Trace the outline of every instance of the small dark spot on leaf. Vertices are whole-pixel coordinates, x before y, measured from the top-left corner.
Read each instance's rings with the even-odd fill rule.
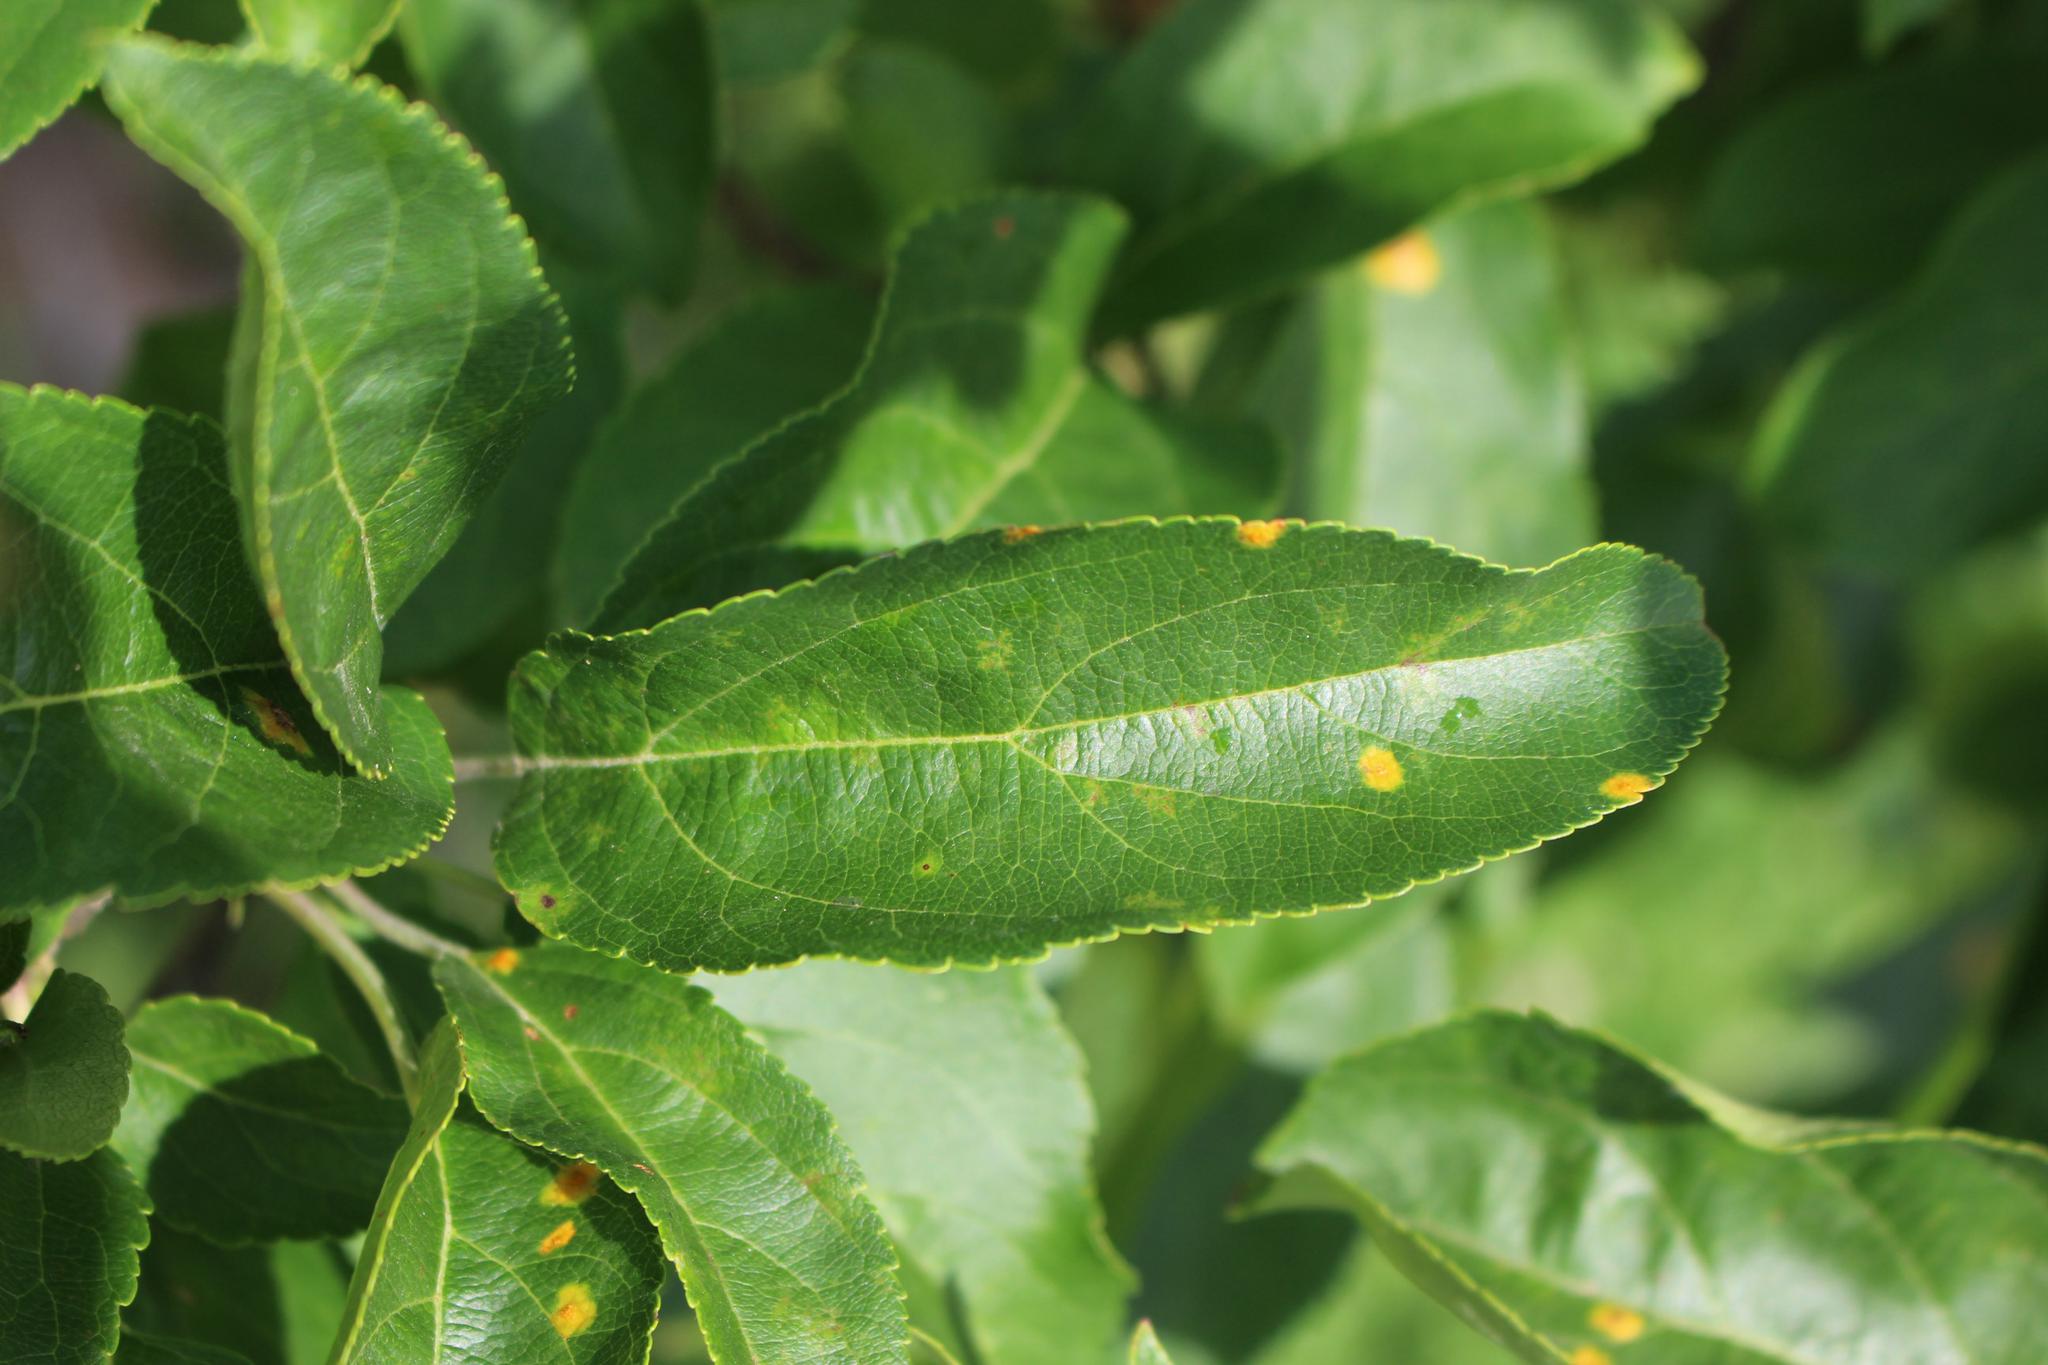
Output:
[[[995,236],[1000,240],[1008,240],[1013,234],[1016,226],[1014,217],[1007,215],[999,216],[994,222],[993,227]]]
[[[563,1019],[573,1021],[580,1015],[580,1006],[576,1004],[572,1003],[564,1006],[562,1011]]]
[[[556,904],[556,899],[551,895],[547,894],[543,894],[539,900],[543,909],[553,909]]]

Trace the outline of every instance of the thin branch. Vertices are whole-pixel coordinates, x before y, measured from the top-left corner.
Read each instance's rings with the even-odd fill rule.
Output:
[[[408,1103],[418,1102],[417,1062],[412,1040],[380,970],[325,904],[304,893],[273,887],[264,889],[261,894],[294,920],[335,962],[352,981],[370,1009],[382,1031]]]
[[[345,880],[325,888],[331,895],[381,937],[403,948],[430,957],[463,955],[468,951],[465,947],[441,936],[387,909],[351,881]]]
[[[63,944],[79,935],[110,902],[111,894],[104,894],[73,906],[59,932],[25,969],[19,978],[0,992],[0,1015],[16,1021],[25,1019],[33,1004],[56,967],[58,953]]]
[[[482,874],[448,860],[428,854],[406,865],[407,869],[484,898],[502,902],[509,894],[493,877]]]
[[[457,783],[494,780],[507,780],[520,777],[528,770],[526,760],[519,754],[459,757],[454,760],[454,775]]]

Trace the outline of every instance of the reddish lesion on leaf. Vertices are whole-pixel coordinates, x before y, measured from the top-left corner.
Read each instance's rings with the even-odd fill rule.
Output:
[[[286,749],[303,757],[312,757],[311,747],[287,709],[246,685],[239,690],[261,737],[274,747]]]
[[[556,1207],[581,1205],[590,1197],[602,1177],[597,1167],[588,1161],[576,1161],[559,1169],[543,1189],[540,1198],[542,1204]]]

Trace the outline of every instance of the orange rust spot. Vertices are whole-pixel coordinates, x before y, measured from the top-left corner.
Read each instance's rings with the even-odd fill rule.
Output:
[[[1426,233],[1418,229],[1402,234],[1370,252],[1365,259],[1365,271],[1372,284],[1387,291],[1413,296],[1428,294],[1438,283],[1442,273],[1441,258],[1433,242]]]
[[[1569,1365],[1612,1365],[1612,1360],[1608,1353],[1596,1347],[1588,1345],[1577,1348],[1569,1358]]]
[[[561,1016],[568,1021],[574,1021],[580,1014],[580,1006],[573,1003],[564,1005]]]
[[[1361,754],[1358,765],[1362,777],[1369,788],[1378,792],[1390,792],[1401,786],[1404,780],[1403,768],[1396,756],[1386,747],[1375,745],[1366,748]]]
[[[1599,1303],[1589,1311],[1588,1322],[1593,1329],[1617,1344],[1626,1344],[1634,1341],[1642,1335],[1646,1325],[1643,1315],[1635,1310],[1617,1304]]]
[[[1236,536],[1241,545],[1254,549],[1268,549],[1279,540],[1287,529],[1286,522],[1279,520],[1252,520],[1241,523],[1237,529]]]
[[[533,1024],[528,1024],[523,1027],[524,1035],[528,1041],[538,1041],[540,1037],[539,1030]]]
[[[287,710],[254,689],[242,686],[241,693],[264,740],[270,744],[288,749],[304,757],[311,757],[312,749]]]
[[[542,1204],[555,1207],[580,1205],[590,1197],[602,1176],[597,1167],[586,1161],[577,1161],[559,1169],[544,1188],[540,1198]]]
[[[1653,780],[1643,774],[1632,772],[1620,772],[1606,779],[1601,785],[1602,794],[1614,800],[1632,803],[1637,801],[1656,785]]]
[[[1006,240],[1012,236],[1016,226],[1014,216],[1004,215],[997,218],[993,224],[994,235],[999,239]]]
[[[566,1340],[589,1328],[596,1318],[596,1306],[587,1284],[573,1283],[561,1288],[556,1297],[556,1305],[551,1315],[551,1321],[559,1336]]]
[[[1020,525],[1007,527],[1002,534],[1003,544],[1014,545],[1043,534],[1043,527],[1036,525]]]
[[[492,952],[485,960],[485,967],[491,972],[502,975],[510,974],[519,964],[520,954],[516,949],[505,947]]]
[[[568,1245],[576,1234],[576,1226],[572,1220],[564,1220],[540,1240],[537,1251],[543,1256],[550,1255]]]

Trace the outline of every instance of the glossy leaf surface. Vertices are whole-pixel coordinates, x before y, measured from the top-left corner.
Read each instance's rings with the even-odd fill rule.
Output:
[[[222,437],[213,424],[49,390],[0,386],[0,547],[16,585],[0,605],[0,655],[12,660],[0,694],[0,905],[57,906],[109,888],[129,904],[234,895],[269,881],[303,884],[377,869],[417,853],[447,825],[453,803],[451,763],[438,723],[419,696],[396,688],[382,694],[399,760],[392,779],[376,784],[349,774],[293,683],[243,556]]]
[[[566,1178],[573,1185],[601,1172],[639,1198],[678,1267],[713,1358],[722,1363],[902,1361],[907,1343],[904,1309],[894,1276],[895,1256],[857,1170],[823,1105],[699,989],[676,977],[556,945],[441,961],[436,972],[460,1033],[475,1102],[492,1123],[521,1139],[586,1163]]]
[[[601,631],[642,625],[755,588],[771,587],[866,554],[989,526],[1080,521],[1150,513],[1259,512],[1270,497],[1275,468],[1263,437],[1229,425],[1217,429],[1153,414],[1088,372],[1084,347],[1088,316],[1123,232],[1123,217],[1110,205],[1088,197],[1016,193],[984,198],[933,213],[906,236],[895,259],[887,296],[860,376],[840,399],[762,440],[691,490],[633,558],[597,620]]]
[[[144,1180],[160,1220],[227,1244],[346,1235],[365,1227],[387,1167],[407,1128],[405,1105],[356,1083],[305,1039],[232,1002],[186,996],[151,1002],[131,1018],[126,1039],[133,1058],[132,1092],[113,1145]]]
[[[1796,1127],[1705,1108],[1665,1075],[1610,1044],[1543,1018],[1488,1013],[1380,1045],[1340,1062],[1317,1080],[1260,1157],[1282,1180],[1277,1196],[1316,1194],[1357,1211],[1379,1246],[1428,1291],[1531,1365],[1642,1360],[1723,1365],[1921,1365],[1934,1361],[2011,1365],[2040,1358],[2048,1337],[2037,1307],[2048,1285],[2048,1152],[1962,1133],[1870,1131],[1799,1139]]]
[[[0,13],[0,159],[6,156],[72,105],[99,76],[102,44],[109,33],[139,26],[156,0],[12,0]]]
[[[123,1021],[97,981],[60,968],[53,972],[20,1032],[0,1024],[0,1147],[28,1156],[67,1161],[83,1158],[104,1145],[111,1135],[129,1089],[129,1055],[122,1041]]]
[[[1609,0],[1532,4],[1509,0],[1191,0],[1177,5],[1114,74],[1073,142],[1074,164],[1084,181],[1116,196],[1132,210],[1139,226],[1102,324],[1121,332],[1158,318],[1256,296],[1344,260],[1458,201],[1570,180],[1640,142],[1657,114],[1697,80],[1696,61],[1674,28],[1647,7]]]
[[[824,953],[925,965],[1031,957],[1054,943],[1362,904],[1561,835],[1631,801],[1672,769],[1718,708],[1723,655],[1701,622],[1698,589],[1673,566],[1622,546],[1596,547],[1539,573],[1510,572],[1429,544],[1336,527],[1218,519],[983,535],[942,543],[615,639],[564,636],[520,664],[511,701],[514,736],[529,770],[497,839],[497,869],[526,914],[551,934],[668,968],[736,969]]]
[[[1029,972],[918,974],[822,962],[710,981],[718,1002],[751,1028],[827,1105],[872,1187],[873,1197],[903,1254],[942,1284],[964,1315],[975,1358],[999,1365],[1058,1365],[1106,1358],[1122,1331],[1131,1277],[1107,1242],[1088,1166],[1094,1124],[1079,1053]]]
[[[73,1162],[40,1161],[0,1150],[0,1287],[0,1338],[10,1360],[45,1365],[104,1365],[113,1356],[119,1331],[119,1311],[135,1294],[139,1249],[148,1241],[147,1201],[130,1171],[113,1151],[103,1149],[85,1160]]]
[[[404,0],[241,0],[241,7],[248,20],[251,37],[259,47],[275,55],[304,62],[355,67],[361,65],[379,39],[389,30]]]
[[[426,113],[373,82],[215,49],[138,39],[114,47],[108,63],[107,97],[137,143],[193,185],[236,226],[250,254],[227,408],[246,542],[294,673],[342,753],[370,775],[387,774],[401,761],[404,718],[380,700],[381,628],[444,552],[494,484],[528,420],[566,393],[571,369],[565,320],[539,275],[533,249],[475,156]]]
[[[393,1165],[357,1263],[350,1302],[333,1359],[337,1365],[406,1365],[429,1360],[602,1362],[625,1365],[645,1361],[664,1269],[658,1243],[636,1203],[602,1179],[564,1178],[574,1168],[533,1151],[485,1125],[462,1099],[463,1062],[452,1030],[443,1024],[422,1048],[420,1102],[410,1132]]]

